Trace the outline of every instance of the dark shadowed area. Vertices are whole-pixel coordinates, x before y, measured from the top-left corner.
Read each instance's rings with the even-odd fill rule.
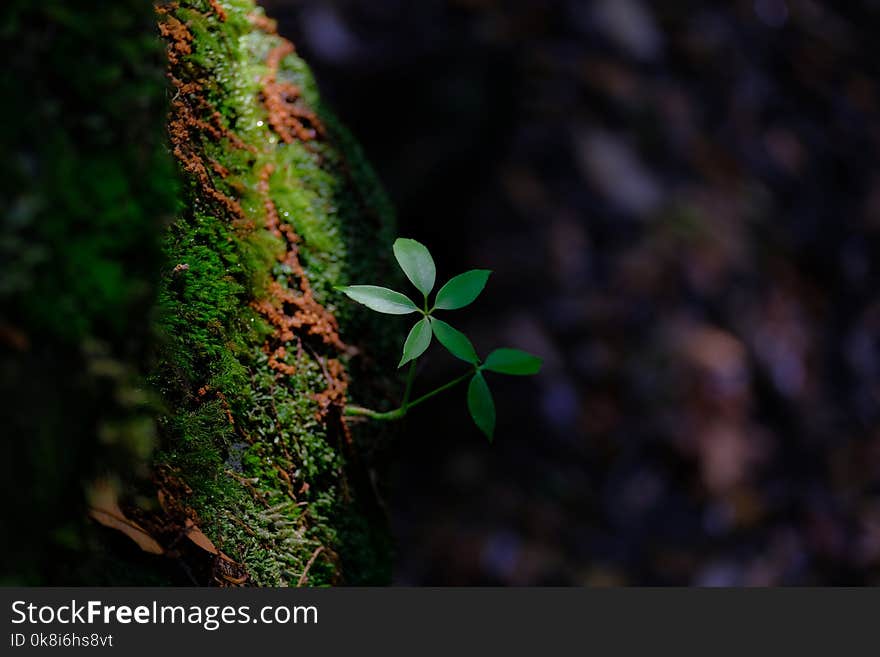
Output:
[[[874,43],[880,24],[880,3],[872,0],[839,3],[817,0],[651,3],[641,0],[338,0],[266,0],[267,10],[314,68],[324,94],[365,147],[399,210],[400,234],[422,240],[434,251],[442,278],[476,266],[495,270],[485,295],[457,320],[483,353],[500,344],[529,349],[546,358],[539,378],[494,380],[500,417],[495,445],[488,445],[467,419],[460,389],[412,414],[397,446],[388,500],[397,543],[396,584],[654,584],[739,585],[880,583],[880,248],[880,100]],[[436,350],[420,384],[442,383],[457,366]]]

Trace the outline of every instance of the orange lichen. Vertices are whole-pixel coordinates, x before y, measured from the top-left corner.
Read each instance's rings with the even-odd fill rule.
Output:
[[[277,21],[269,18],[264,14],[255,12],[247,15],[247,20],[256,28],[268,34],[277,34]]]
[[[211,168],[222,178],[227,178],[229,175],[229,170],[217,161],[212,159],[210,162]]]
[[[282,345],[278,347],[269,355],[268,366],[272,369],[283,374],[290,376],[296,373],[296,367],[285,362],[287,355],[286,347]]]
[[[209,113],[213,124],[198,117],[192,105],[203,106],[207,103],[200,95],[201,87],[196,81],[184,82],[170,73],[169,78],[176,92],[171,102],[168,130],[173,154],[184,170],[196,180],[204,193],[229,211],[233,216],[247,222],[238,202],[216,188],[205,164],[195,147],[201,134],[206,133],[216,140],[226,137],[233,145],[244,146],[243,142],[222,125],[222,118],[215,110]],[[191,53],[192,34],[187,26],[169,13],[174,5],[156,6],[156,11],[162,18],[159,24],[160,32],[168,42],[167,49],[169,63],[173,66],[179,63],[179,57]]]
[[[224,23],[227,19],[227,15],[225,10],[220,4],[218,0],[209,0],[209,3],[212,9],[219,19]]]
[[[191,45],[192,39],[192,35],[183,23],[174,17],[170,17],[164,22],[159,24],[159,28],[161,36],[169,40],[168,56],[171,63],[175,64],[179,62],[179,57],[185,55],[191,54],[192,50]]]
[[[234,147],[256,152],[255,148],[247,144],[225,125],[222,115],[207,102],[201,93],[201,85],[196,81],[183,82],[169,72],[169,78],[176,92],[171,102],[171,111],[169,119],[169,134],[173,153],[185,171],[194,177],[206,195],[228,210],[245,227],[249,223],[237,201],[220,191],[213,183],[205,163],[194,147],[201,135],[206,134],[216,141],[227,139]],[[166,50],[171,67],[179,63],[181,56],[191,54],[193,35],[185,24],[169,13],[176,5],[156,6],[156,11],[162,18],[159,24],[160,33],[168,43]],[[223,171],[211,166],[219,176],[226,177]],[[209,120],[200,117],[196,110],[200,110]]]
[[[200,119],[196,119],[198,127],[213,137],[217,141],[226,138],[234,147],[251,151],[256,152],[255,148],[247,144],[231,130],[223,124],[223,118],[219,111],[214,110],[210,112],[210,122],[205,121]],[[197,97],[197,101],[206,102],[201,97]]]
[[[210,121],[205,121],[196,115],[194,108],[190,108],[191,120],[194,126],[209,134],[214,140],[219,141],[225,138],[235,147],[254,153],[258,152],[255,147],[245,142],[225,124],[222,114],[210,105],[203,95],[201,86],[197,81],[184,82],[169,73],[169,78],[176,92],[172,102],[184,102],[188,105],[191,103],[209,117]]]
[[[207,102],[200,94],[201,86],[194,82],[185,83],[172,75],[168,76],[177,92],[171,102],[168,130],[173,154],[183,169],[195,179],[206,196],[212,199],[229,212],[237,228],[244,230],[253,229],[253,224],[245,215],[238,201],[219,190],[213,181],[207,165],[197,149],[201,136],[206,135],[215,140],[226,139],[235,147],[254,151],[253,147],[246,144],[223,124],[221,115],[213,109],[208,112],[211,121],[205,121],[197,116],[194,106],[206,109]],[[229,172],[215,163],[211,163],[211,168],[219,177],[225,178]]]
[[[319,416],[324,418],[332,406],[340,407],[345,405],[348,384],[346,371],[342,362],[336,358],[332,358],[327,360],[324,370],[328,383],[328,388],[315,396],[319,406]]]
[[[286,250],[279,258],[291,272],[291,279],[299,289],[288,288],[275,281],[269,282],[268,297],[254,302],[253,307],[266,317],[276,329],[275,338],[283,342],[288,342],[294,338],[294,329],[302,330],[305,334],[318,337],[328,346],[343,352],[346,347],[339,337],[337,319],[315,299],[306,273],[299,259],[299,237],[290,224],[281,222],[276,206],[270,195],[270,177],[274,169],[273,165],[267,164],[260,172],[257,190],[261,195],[265,210],[265,228],[276,236],[285,238]]]
[[[265,228],[274,235],[285,240],[286,250],[279,258],[291,272],[290,282],[294,283],[298,290],[275,281],[270,282],[267,297],[252,303],[252,307],[264,317],[275,330],[264,346],[264,351],[268,356],[268,366],[278,372],[289,376],[295,372],[295,367],[286,362],[288,344],[300,335],[319,337],[324,344],[340,352],[345,350],[346,346],[339,337],[337,319],[315,299],[306,273],[299,259],[298,251],[300,238],[289,223],[281,221],[277,208],[270,194],[270,179],[274,169],[273,164],[266,164],[260,172],[257,189],[262,198],[265,211]],[[320,419],[326,419],[331,408],[340,408],[344,405],[348,383],[344,366],[338,359],[330,358],[324,368],[328,386],[327,390],[316,395]],[[340,413],[339,418],[347,437],[349,432]]]
[[[335,421],[344,436],[347,443],[352,444],[352,436],[350,428],[346,421],[343,411],[346,402],[348,385],[348,378],[346,369],[340,360],[332,358],[327,360],[326,364],[322,364],[323,370],[328,386],[326,390],[315,395],[315,400],[318,406],[317,419],[321,421],[330,422]]]
[[[171,73],[169,72],[167,76],[172,83],[172,85],[175,89],[175,99],[181,95],[186,96],[196,94],[202,90],[201,86],[197,81],[184,82],[180,80]]]
[[[268,114],[268,122],[273,131],[279,136],[284,143],[292,143],[296,140],[307,142],[325,134],[325,128],[316,114],[301,102],[301,90],[295,85],[277,79],[279,67],[284,58],[295,51],[293,44],[283,39],[280,44],[270,51],[266,63],[268,70],[262,81],[262,98]]]
[[[171,142],[173,154],[184,170],[194,178],[206,195],[228,210],[231,215],[246,221],[241,207],[238,201],[228,196],[216,188],[205,164],[193,145],[194,133],[204,128],[204,123],[195,117],[189,105],[178,99],[171,102],[172,108],[171,117],[169,121],[169,137]]]
[[[257,185],[257,189],[263,201],[264,209],[266,214],[265,223],[265,228],[278,238],[283,237],[280,228],[280,220],[277,208],[270,196],[270,178],[275,169],[273,164],[267,163],[260,172]]]

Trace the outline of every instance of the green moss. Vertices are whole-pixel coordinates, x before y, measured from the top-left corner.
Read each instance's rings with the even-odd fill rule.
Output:
[[[317,90],[305,64],[294,54],[284,58],[277,77],[298,86],[328,129],[325,138],[284,144],[273,131],[260,94],[269,52],[282,42],[280,37],[255,29],[246,17],[257,10],[251,2],[222,2],[228,17],[224,23],[202,2],[182,2],[174,14],[192,33],[192,53],[172,72],[182,81],[198,81],[211,108],[202,110],[205,121],[216,108],[227,128],[253,148],[236,148],[232,141],[203,134],[195,149],[202,159],[220,164],[229,174],[211,181],[222,193],[237,200],[255,229],[241,230],[241,218],[207,194],[197,180],[189,180],[184,208],[165,241],[167,269],[160,292],[160,322],[166,342],[152,380],[170,405],[162,423],[163,451],[158,460],[173,467],[195,492],[188,502],[202,519],[202,528],[231,557],[244,564],[253,583],[268,585],[297,584],[314,556],[305,581],[312,585],[387,581],[389,558],[384,523],[369,518],[372,492],[361,484],[349,461],[356,446],[347,446],[338,421],[323,417],[316,397],[327,390],[326,360],[348,356],[303,332],[288,343],[285,364],[296,369],[292,376],[272,370],[264,346],[273,329],[249,304],[266,297],[269,280],[298,291],[295,273],[278,259],[286,244],[265,229],[265,205],[258,186],[265,165],[273,165],[268,191],[282,222],[288,222],[299,236],[298,255],[317,301],[334,310],[341,299],[333,287],[351,282],[353,276],[388,265],[377,255],[387,243],[393,214],[357,148],[318,101]],[[338,314],[343,337],[362,339],[378,332],[361,319]]]
[[[171,71],[180,80],[198,82],[207,105],[192,105],[205,122],[218,110],[224,127],[252,148],[193,129],[187,146],[209,169],[212,187],[241,205],[242,217],[208,193],[198,177],[175,169],[164,134],[167,91],[161,48],[149,2],[50,1],[8,0],[0,11],[0,35],[10,56],[0,74],[0,135],[5,153],[0,165],[4,219],[0,232],[0,323],[2,427],[23,440],[9,442],[0,484],[6,500],[28,493],[30,504],[3,506],[2,552],[15,573],[0,572],[0,583],[150,584],[189,581],[176,560],[142,554],[125,535],[85,522],[84,484],[107,472],[131,482],[127,493],[147,512],[158,511],[150,471],[172,470],[193,492],[183,501],[198,514],[201,528],[226,554],[244,565],[253,585],[383,583],[390,577],[386,525],[360,461],[382,437],[360,428],[349,446],[336,419],[321,415],[317,397],[327,389],[327,359],[342,359],[358,401],[369,402],[389,384],[364,364],[374,362],[392,372],[394,336],[380,329],[376,319],[342,302],[334,286],[392,275],[387,253],[394,229],[391,208],[356,144],[323,105],[308,67],[295,54],[284,57],[277,78],[297,85],[326,128],[326,136],[308,143],[283,144],[271,129],[260,93],[268,54],[281,40],[254,27],[248,16],[262,13],[250,0],[221,0],[228,19],[222,22],[206,0],[184,0],[173,10],[192,35],[192,52]],[[275,329],[251,304],[268,298],[269,282],[296,288],[295,272],[279,261],[287,244],[268,230],[259,172],[273,164],[268,191],[281,217],[299,236],[299,258],[317,300],[337,316],[341,337],[365,357],[353,357],[304,332],[289,341],[285,362],[296,374],[279,375],[263,348]],[[229,172],[222,177],[209,167],[212,162]]]
[[[0,506],[0,551],[4,556],[0,582],[70,582],[70,563],[81,563],[91,543],[85,523],[83,482],[108,470],[144,475],[155,439],[154,400],[142,384],[159,261],[159,226],[171,216],[178,185],[165,143],[164,124],[165,101],[164,60],[150,5],[139,1],[8,0],[0,4],[0,37],[5,55],[0,74],[0,208],[0,423],[5,440],[0,475],[0,490],[7,503]]]

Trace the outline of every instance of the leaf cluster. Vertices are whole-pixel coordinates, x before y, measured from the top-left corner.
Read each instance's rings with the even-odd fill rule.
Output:
[[[436,311],[450,311],[465,308],[475,301],[483,291],[492,272],[484,269],[469,270],[450,279],[430,298],[436,283],[436,267],[432,256],[424,245],[413,239],[399,238],[394,242],[393,251],[397,261],[406,276],[423,297],[420,305],[405,294],[385,287],[372,285],[356,285],[337,288],[351,299],[377,312],[392,315],[420,314],[420,318],[412,327],[404,343],[399,367],[415,361],[427,351],[434,338],[453,356],[469,364],[474,371],[468,386],[467,403],[470,414],[477,427],[491,440],[493,436],[496,422],[495,404],[484,373],[489,372],[508,375],[532,375],[539,372],[542,362],[540,358],[519,349],[501,348],[492,351],[484,360],[479,357],[470,339],[462,332],[435,316]]]

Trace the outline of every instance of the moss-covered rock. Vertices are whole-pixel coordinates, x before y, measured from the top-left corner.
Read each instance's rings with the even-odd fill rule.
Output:
[[[167,46],[168,149],[162,149],[162,88],[155,31],[139,2],[40,3],[13,2],[3,37],[26,33],[29,49],[3,79],[6,112],[33,117],[33,102],[44,98],[44,123],[27,118],[23,134],[2,123],[16,156],[4,164],[4,178],[13,182],[0,247],[16,258],[3,274],[3,401],[15,400],[9,421],[29,442],[13,448],[11,462],[24,462],[36,481],[30,488],[47,498],[35,510],[10,515],[9,523],[23,523],[25,537],[50,534],[45,557],[28,558],[34,574],[13,581],[124,583],[187,581],[206,584],[315,585],[388,581],[389,553],[385,527],[362,456],[380,437],[347,427],[341,410],[352,387],[367,402],[394,382],[378,379],[370,364],[383,360],[389,340],[365,313],[352,312],[333,288],[354,281],[393,276],[386,256],[393,216],[380,187],[351,137],[324,106],[307,67],[252,0],[186,0],[158,6],[158,28]],[[85,487],[111,478],[125,483],[111,488],[121,504],[125,530],[83,527]],[[52,81],[27,80],[27,57],[51,58]],[[48,566],[60,554],[82,565],[62,570]],[[73,53],[88,53],[90,67],[61,60]],[[161,557],[138,550],[154,540]]]

